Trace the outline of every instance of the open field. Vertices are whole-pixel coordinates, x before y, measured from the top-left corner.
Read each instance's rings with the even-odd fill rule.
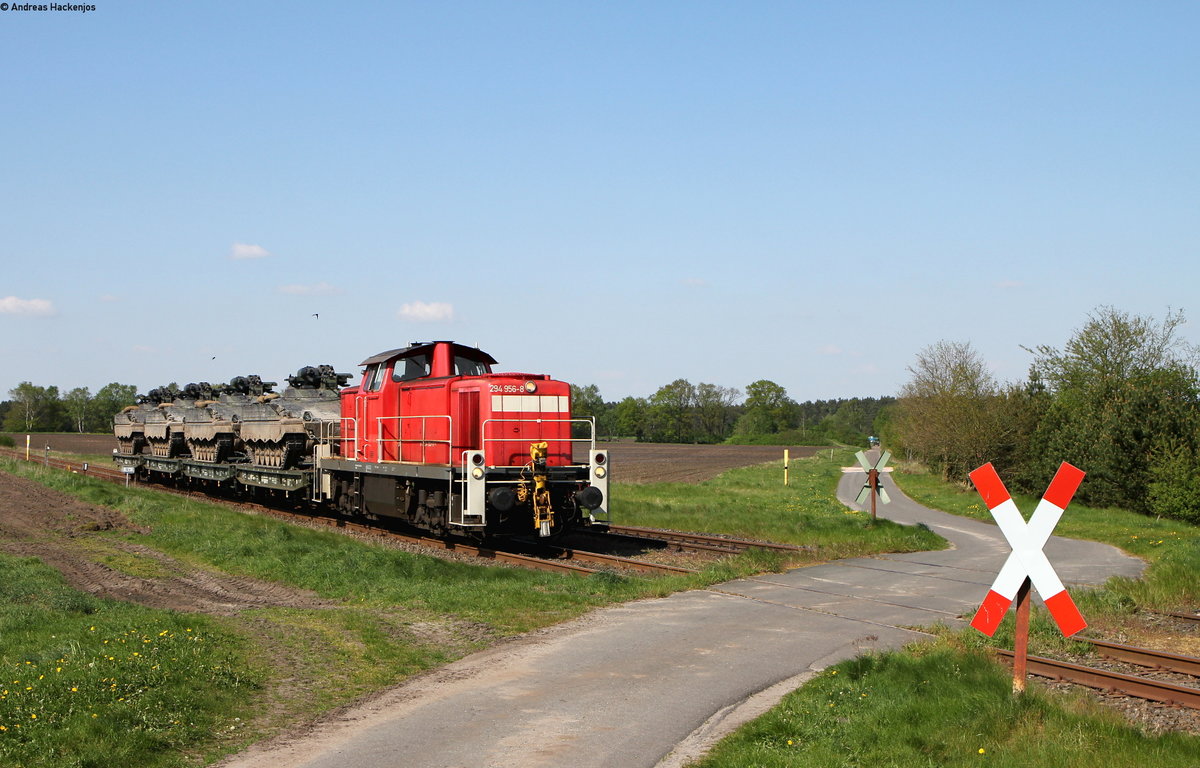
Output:
[[[782,462],[784,446],[752,446],[663,444],[618,442],[602,444],[610,453],[615,482],[626,483],[674,482],[695,483],[710,479],[729,469],[778,460]],[[48,445],[53,452],[73,453],[84,455],[108,455],[116,446],[116,439],[110,435],[59,433],[39,433],[31,435],[31,455],[43,452]],[[814,455],[823,448],[810,446],[789,447],[791,459],[796,459]],[[22,450],[25,446],[25,434],[10,433],[16,447]]]

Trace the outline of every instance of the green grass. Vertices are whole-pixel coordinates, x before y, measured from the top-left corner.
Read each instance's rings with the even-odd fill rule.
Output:
[[[842,466],[856,463],[851,452],[839,449],[831,460],[827,453],[791,462],[788,487],[783,485],[782,470],[778,463],[735,469],[700,484],[666,484],[618,485],[613,488],[613,507],[620,523],[683,530],[726,534],[813,547],[811,559],[831,559],[883,552],[907,552],[945,548],[946,542],[924,526],[907,527],[884,520],[871,521],[870,514],[848,509],[835,497]]]
[[[724,740],[694,768],[760,768],[869,766],[873,768],[924,766],[994,766],[1008,768],[1090,768],[1098,764],[1117,767],[1195,768],[1200,738],[1183,735],[1149,737],[1086,699],[1030,690],[1018,698],[1010,694],[1011,676],[981,652],[958,649],[941,644],[917,646],[907,651],[865,655],[828,669],[786,698],[775,709]]]
[[[186,754],[213,741],[213,733],[235,729],[251,712],[249,701],[262,684],[262,672],[249,662],[245,641],[210,618],[149,609],[127,603],[98,599],[67,587],[59,574],[36,559],[0,556],[0,764],[27,768],[129,765],[162,767],[187,765]]]

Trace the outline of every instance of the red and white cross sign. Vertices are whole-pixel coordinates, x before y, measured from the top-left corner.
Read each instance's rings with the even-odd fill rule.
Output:
[[[970,477],[1011,547],[1012,551],[971,623],[973,627],[989,636],[993,635],[1026,578],[1030,578],[1064,635],[1069,637],[1086,627],[1086,623],[1044,553],[1042,549],[1086,474],[1064,461],[1027,524],[990,462],[970,473]]]

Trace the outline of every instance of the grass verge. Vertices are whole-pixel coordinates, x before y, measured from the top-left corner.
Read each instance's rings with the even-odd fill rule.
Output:
[[[966,766],[1091,768],[1099,760],[1106,766],[1137,768],[1194,768],[1200,739],[1182,734],[1150,737],[1088,699],[1030,689],[1020,697],[1011,696],[1011,676],[984,654],[940,642],[911,647],[904,652],[870,654],[833,666],[787,697],[775,709],[719,743],[695,768],[757,767],[762,768],[871,766],[875,768],[922,766]]]
[[[158,767],[186,765],[194,750],[236,730],[251,713],[249,702],[262,687],[263,671],[251,662],[246,640],[209,617],[180,614],[96,598],[66,586],[59,573],[38,560],[0,555],[0,762],[5,765],[56,768],[132,765]]]
[[[851,451],[838,450],[831,459],[827,453],[792,461],[788,486],[782,485],[782,472],[778,462],[731,470],[703,484],[644,484],[613,487],[613,505],[622,523],[679,530],[717,533],[812,547],[809,560],[826,560],[884,552],[922,551],[945,548],[946,542],[924,526],[902,526],[883,519],[872,521],[869,514],[846,508],[835,496],[842,466],[856,463]]]

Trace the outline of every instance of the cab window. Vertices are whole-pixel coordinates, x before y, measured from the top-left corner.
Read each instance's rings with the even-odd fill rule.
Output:
[[[455,356],[454,361],[454,367],[455,375],[466,376],[479,376],[489,373],[487,364],[475,359],[462,356]]]
[[[382,364],[374,364],[368,368],[366,379],[366,391],[373,392],[379,391],[383,381],[386,370],[386,366]]]
[[[426,354],[403,358],[397,361],[393,375],[393,380],[398,382],[411,380],[428,376],[431,370],[431,356]]]

